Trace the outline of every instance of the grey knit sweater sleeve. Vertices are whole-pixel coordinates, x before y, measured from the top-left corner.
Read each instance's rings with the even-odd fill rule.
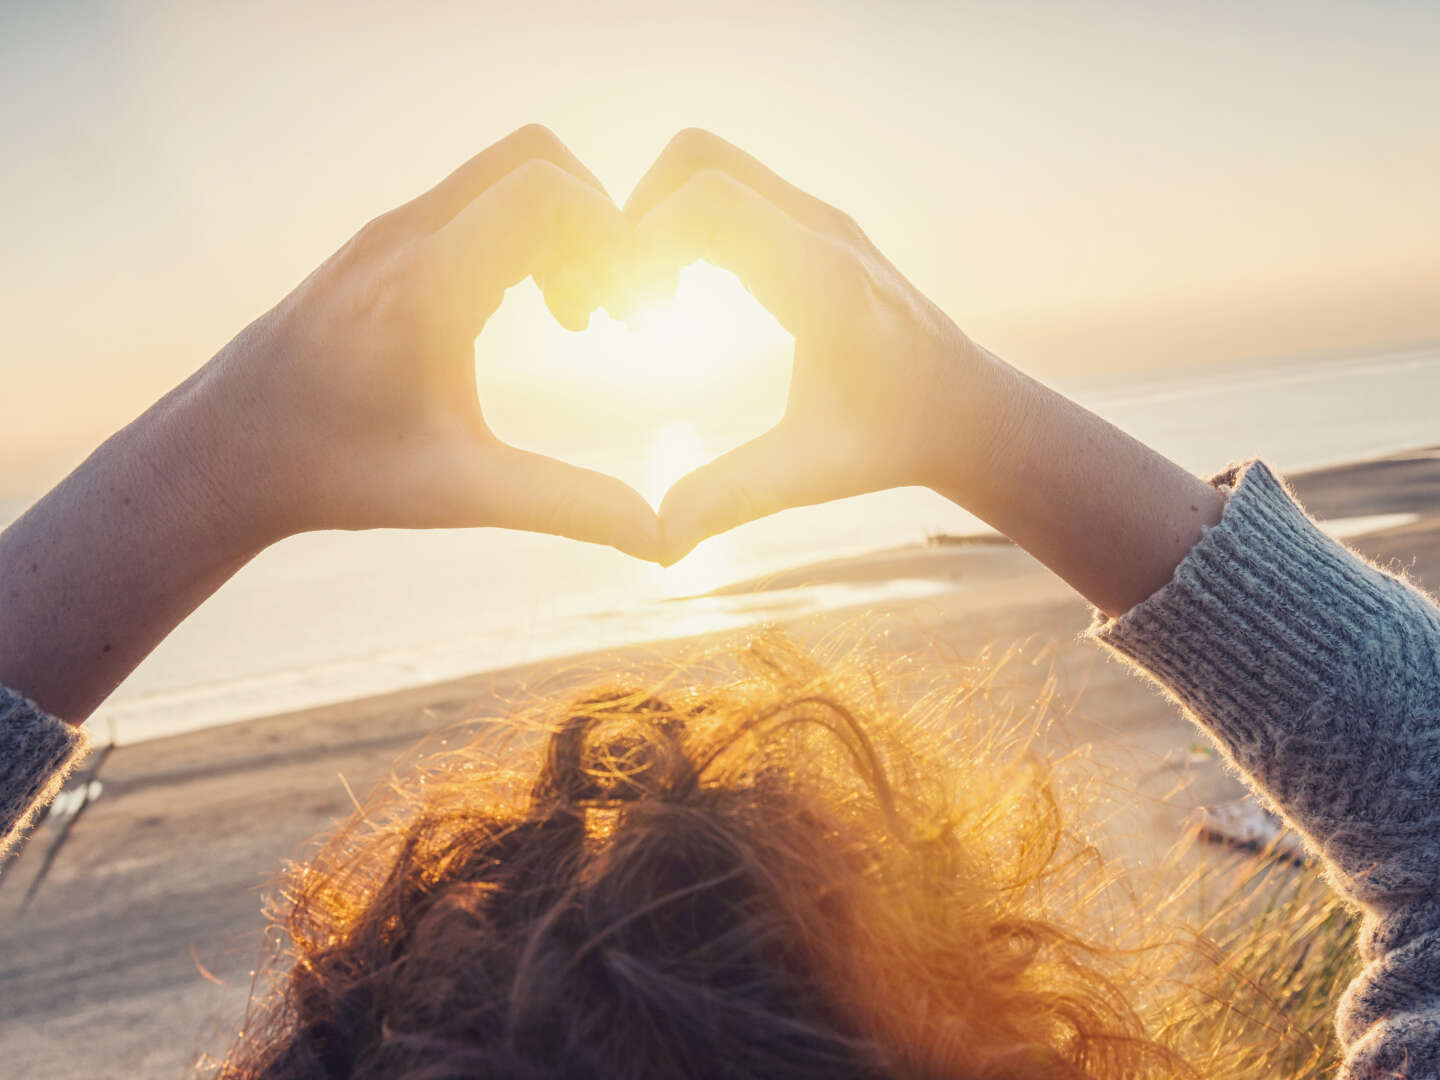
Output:
[[[1363,911],[1362,956],[1366,966],[1338,1003],[1337,1030],[1347,1053],[1345,1079],[1440,1077],[1440,610],[1413,586],[1372,567],[1321,532],[1264,464],[1254,463],[1219,480],[1231,489],[1223,517],[1193,548],[1165,587],[1119,619],[1097,618],[1093,636],[1152,675],[1217,743],[1254,789],[1273,805],[1322,857],[1334,887]]]
[[[24,827],[42,807],[46,806],[58,791],[66,776],[87,747],[87,738],[82,730],[53,717],[20,695],[0,686],[0,858],[11,847]]]

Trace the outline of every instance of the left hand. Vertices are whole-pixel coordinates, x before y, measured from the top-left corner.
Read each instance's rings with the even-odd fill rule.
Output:
[[[332,528],[492,526],[548,532],[609,545],[644,559],[659,557],[658,521],[640,494],[613,478],[506,445],[488,428],[476,396],[473,342],[509,286],[533,274],[562,323],[583,327],[592,298],[601,294],[627,225],[599,184],[547,130],[530,126],[488,148],[420,198],[376,219],[194,375],[112,438],[0,536],[0,680],[68,721],[79,724],[173,627],[263,547],[294,532]]]
[[[640,494],[614,478],[506,445],[487,426],[477,399],[473,343],[511,285],[533,274],[558,318],[573,330],[583,328],[628,226],[598,182],[548,130],[526,127],[477,155],[431,191],[371,222],[273,309],[242,332],[191,381],[190,399],[206,413],[206,448],[219,474],[210,484],[217,497],[242,503],[233,516],[256,523],[266,541],[303,530],[491,526],[546,532],[607,545],[647,560],[658,556],[658,527],[653,511]]]

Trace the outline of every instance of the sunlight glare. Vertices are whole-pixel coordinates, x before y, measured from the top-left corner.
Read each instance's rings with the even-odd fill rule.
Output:
[[[584,333],[564,331],[548,313],[541,292],[531,283],[513,289],[476,344],[476,383],[487,423],[506,442],[616,476],[658,505],[672,482],[701,463],[762,433],[782,417],[788,388],[794,341],[732,274],[699,262],[681,272],[673,300],[648,306],[626,324],[597,309]]]
[[[697,426],[689,420],[668,421],[661,426],[651,444],[649,455],[650,482],[643,492],[651,504],[658,507],[665,494],[675,481],[707,461]]]
[[[625,364],[630,378],[651,386],[671,386],[692,391],[730,389],[741,376],[752,377],[758,359],[772,365],[776,355],[785,356],[792,346],[789,336],[733,275],[704,263],[696,263],[682,271],[674,299],[666,304],[652,304],[640,312],[629,326],[630,347]]]

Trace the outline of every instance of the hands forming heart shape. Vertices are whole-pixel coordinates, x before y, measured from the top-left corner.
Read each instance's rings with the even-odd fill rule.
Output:
[[[900,274],[846,215],[784,181],[756,160],[706,131],[685,131],[672,140],[620,210],[553,133],[528,126],[483,151],[430,191],[371,222],[270,312],[248,327],[198,376],[236,433],[228,458],[263,543],[293,532],[324,528],[494,526],[547,532],[604,544],[669,565],[709,536],[779,510],[907,484],[950,488],[977,448],[976,384],[993,361]],[[504,444],[487,426],[476,391],[473,343],[512,285],[532,275],[561,325],[582,330],[597,305],[624,317],[647,291],[699,258],[731,271],[795,338],[794,367],[784,416],[772,430],[682,477],[666,495],[657,516],[641,495],[617,479]]]

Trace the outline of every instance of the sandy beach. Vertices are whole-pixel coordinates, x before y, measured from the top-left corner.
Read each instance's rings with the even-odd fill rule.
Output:
[[[98,779],[98,794],[75,819],[58,813],[40,824],[0,879],[0,1073],[32,1078],[175,1077],[205,1050],[219,1050],[239,1026],[261,945],[261,901],[278,865],[352,809],[351,798],[397,770],[431,732],[526,698],[591,680],[617,662],[630,669],[671,665],[710,640],[686,639],[543,662],[377,697],[133,745],[94,755],[70,790]],[[1235,797],[1242,790],[1211,758],[1190,752],[1200,737],[1159,694],[1078,638],[1090,619],[1088,607],[1021,551],[1003,542],[923,544],[823,563],[732,586],[729,592],[908,578],[952,583],[933,598],[776,622],[806,644],[839,638],[870,641],[879,658],[908,654],[921,666],[961,665],[1021,647],[1002,674],[1005,692],[1021,702],[1053,677],[1057,697],[1050,739],[1057,751],[1083,746],[1122,775],[1136,793],[1129,810],[1109,823],[1116,855],[1142,869],[1179,839],[1182,821],[1195,806]],[[1356,550],[1440,591],[1440,447],[1295,474],[1289,478],[1309,510],[1324,520],[1386,515],[1377,528],[1346,537]]]

